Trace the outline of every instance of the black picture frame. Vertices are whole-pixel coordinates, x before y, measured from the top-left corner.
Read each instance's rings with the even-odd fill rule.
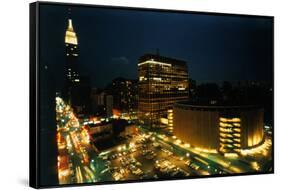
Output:
[[[29,185],[34,188],[66,187],[71,186],[97,185],[102,184],[111,184],[124,183],[171,180],[218,177],[235,176],[249,175],[268,174],[274,173],[274,16],[264,16],[240,14],[217,13],[213,12],[203,12],[180,10],[173,10],[128,7],[95,5],[85,4],[64,3],[44,2],[35,2],[30,4],[30,66],[29,97],[30,106],[29,107],[29,119],[30,123],[29,130],[29,169]],[[87,8],[100,8],[115,11],[113,10],[133,11],[166,13],[176,13],[198,15],[210,15],[222,17],[226,16],[243,18],[247,19],[251,18],[256,19],[265,19],[270,21],[272,34],[271,35],[272,44],[271,55],[271,61],[269,66],[272,73],[271,83],[272,87],[272,92],[270,97],[272,105],[272,125],[271,130],[272,134],[271,159],[271,171],[261,171],[242,173],[235,173],[220,175],[221,174],[204,175],[181,177],[175,177],[153,179],[123,180],[125,181],[103,181],[91,183],[58,184],[57,173],[53,173],[56,169],[57,160],[56,151],[49,157],[42,157],[42,152],[48,153],[52,154],[54,142],[56,141],[56,131],[49,130],[43,131],[46,128],[41,125],[49,125],[56,124],[55,120],[42,123],[42,117],[53,117],[54,120],[56,116],[46,110],[50,109],[49,105],[50,101],[46,99],[49,95],[43,96],[44,93],[50,91],[40,79],[44,75],[40,72],[45,68],[40,57],[40,10],[44,5],[68,7],[71,8],[79,7],[80,9]],[[45,145],[39,144],[46,141]],[[45,111],[41,108],[45,106]],[[46,148],[43,151],[42,146]],[[41,135],[43,132],[46,136]],[[48,82],[52,83],[52,80]]]

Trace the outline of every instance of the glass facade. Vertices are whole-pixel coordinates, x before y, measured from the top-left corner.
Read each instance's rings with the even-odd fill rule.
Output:
[[[185,61],[178,60],[157,55],[147,54],[139,58],[138,69],[138,74],[139,96],[138,109],[140,122],[152,127],[160,127],[160,118],[167,118],[167,111],[172,108],[174,103],[178,101],[187,100],[188,98],[188,73],[186,63]]]

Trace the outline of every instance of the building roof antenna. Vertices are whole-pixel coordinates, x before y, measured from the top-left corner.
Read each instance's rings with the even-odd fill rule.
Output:
[[[71,14],[72,12],[71,8],[68,8],[68,18],[71,18]]]

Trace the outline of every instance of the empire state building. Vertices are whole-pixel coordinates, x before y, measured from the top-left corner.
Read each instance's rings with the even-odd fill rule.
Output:
[[[77,99],[76,91],[77,91],[79,86],[80,80],[78,72],[78,68],[77,64],[78,60],[78,41],[77,36],[74,30],[71,19],[68,19],[68,24],[65,35],[65,52],[66,56],[65,77],[65,89],[64,95],[65,93],[65,98],[69,105],[74,106],[77,104],[76,98]]]
[[[66,56],[66,76],[68,83],[72,84],[73,85],[80,82],[77,65],[78,53],[78,41],[77,36],[73,28],[72,21],[71,19],[68,19],[68,26],[65,34],[65,38]]]
[[[65,74],[65,79],[64,98],[67,103],[72,107],[77,114],[87,113],[89,110],[90,101],[89,97],[90,93],[90,89],[89,78],[85,76],[81,76],[79,72],[78,66],[78,57],[79,53],[78,46],[78,38],[73,26],[72,19],[68,19],[68,23],[67,28],[65,34],[65,55],[66,59]]]

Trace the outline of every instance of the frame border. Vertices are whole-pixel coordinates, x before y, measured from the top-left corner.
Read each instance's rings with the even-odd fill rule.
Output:
[[[47,188],[73,187],[99,185],[106,185],[130,183],[153,182],[196,179],[242,176],[256,175],[273,174],[275,173],[275,169],[274,165],[275,161],[274,155],[275,149],[275,134],[274,130],[275,126],[275,111],[274,100],[275,96],[274,65],[275,61],[274,52],[274,16],[228,13],[201,11],[178,10],[154,8],[134,7],[107,5],[101,5],[77,3],[49,2],[50,1],[39,1],[28,4],[30,5],[29,14],[30,24],[29,28],[30,40],[30,64],[29,97],[29,137],[29,185],[34,188],[42,189]],[[272,71],[272,107],[273,111],[272,120],[272,171],[268,172],[251,172],[235,174],[214,175],[185,177],[181,178],[157,179],[156,180],[150,179],[129,180],[119,181],[108,181],[92,183],[85,183],[53,185],[40,185],[39,177],[40,171],[40,155],[38,149],[40,140],[39,131],[39,114],[40,107],[39,103],[40,93],[39,95],[40,78],[38,69],[40,62],[40,40],[40,6],[42,5],[78,7],[95,8],[100,8],[124,10],[144,11],[163,12],[204,15],[223,16],[228,16],[254,18],[264,18],[272,20]]]

